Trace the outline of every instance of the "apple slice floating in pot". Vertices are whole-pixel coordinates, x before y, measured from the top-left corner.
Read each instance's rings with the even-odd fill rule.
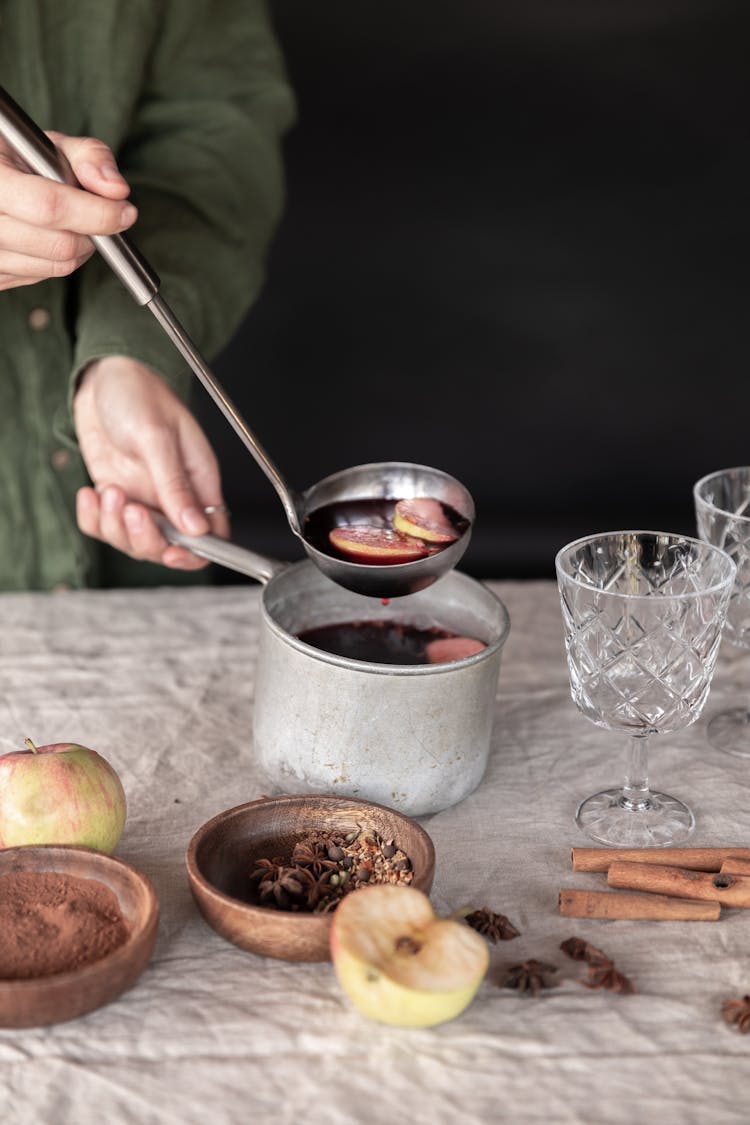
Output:
[[[400,500],[396,503],[393,521],[394,529],[406,535],[416,537],[432,544],[446,545],[456,541],[460,535],[453,526],[439,501],[428,497],[417,498]]]
[[[461,636],[438,638],[427,643],[425,647],[425,653],[428,663],[432,664],[449,662],[465,658],[483,650],[487,646],[482,642],[473,638]]]
[[[393,564],[410,562],[426,557],[428,552],[423,542],[390,529],[371,526],[356,525],[335,527],[329,533],[329,542],[342,554],[353,561],[368,564]]]

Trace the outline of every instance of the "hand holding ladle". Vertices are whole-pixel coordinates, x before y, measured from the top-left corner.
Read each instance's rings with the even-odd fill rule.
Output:
[[[402,462],[386,462],[356,466],[328,477],[299,494],[291,490],[165,301],[159,295],[159,279],[147,261],[123,235],[92,236],[94,245],[137,302],[150,310],[273,485],[283,505],[290,528],[301,541],[312,561],[332,580],[358,593],[381,597],[396,597],[425,588],[456,565],[468,546],[475,508],[470,494],[457,480],[438,470]],[[465,523],[465,529],[457,539],[440,550],[408,562],[390,564],[355,562],[320,550],[307,539],[305,525],[314,509],[348,500],[399,500],[425,496],[451,507]],[[0,135],[32,172],[56,181],[80,186],[63,154],[0,85]],[[210,537],[182,537],[178,540],[200,555],[201,539],[206,551]]]

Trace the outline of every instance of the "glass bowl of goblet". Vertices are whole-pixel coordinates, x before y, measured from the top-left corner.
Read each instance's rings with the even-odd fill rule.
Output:
[[[605,790],[583,800],[575,813],[578,826],[595,841],[614,847],[670,846],[685,840],[694,828],[694,814],[681,800],[648,788],[648,738],[681,730],[699,718],[708,694],[736,570],[733,560],[722,550],[703,541],[671,533],[644,531],[622,531],[589,536],[564,546],[555,557],[572,697],[579,710],[595,725],[628,736],[624,785]]]
[[[724,635],[731,644],[743,649],[750,649],[750,467],[738,467],[713,472],[700,479],[693,488],[698,534],[701,538],[725,550],[737,564],[737,575],[730,599]],[[744,705],[721,711],[709,720],[707,732],[710,745],[739,757],[750,757],[750,706]]]

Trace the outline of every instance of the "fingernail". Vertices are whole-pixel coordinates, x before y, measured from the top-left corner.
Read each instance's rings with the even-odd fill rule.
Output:
[[[98,508],[98,501],[94,490],[84,487],[79,490],[77,494],[77,502],[83,509],[92,511]]]
[[[126,226],[132,225],[136,218],[138,213],[136,207],[129,203],[122,208],[120,218],[121,225]]]
[[[79,177],[88,178],[94,178],[98,176],[98,169],[92,162],[83,162],[78,167],[78,171]]]
[[[123,177],[114,163],[110,162],[105,162],[99,166],[99,174],[106,180],[114,182],[125,182]]]
[[[197,535],[205,533],[208,529],[208,523],[203,513],[198,509],[194,507],[183,509],[181,516],[183,526],[188,533]]]
[[[115,511],[117,509],[119,497],[116,489],[106,488],[102,495],[102,505],[105,511],[110,513]]]

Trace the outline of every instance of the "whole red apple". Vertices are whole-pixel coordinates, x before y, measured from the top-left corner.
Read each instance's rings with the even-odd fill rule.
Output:
[[[126,819],[126,797],[118,775],[109,763],[95,751],[77,744],[63,743],[37,747],[27,739],[28,749],[10,752],[0,757],[0,847],[34,844],[76,844],[111,853],[118,844]]]

